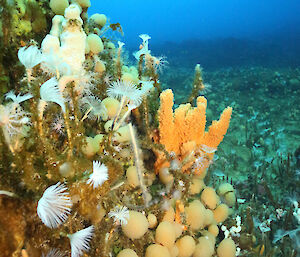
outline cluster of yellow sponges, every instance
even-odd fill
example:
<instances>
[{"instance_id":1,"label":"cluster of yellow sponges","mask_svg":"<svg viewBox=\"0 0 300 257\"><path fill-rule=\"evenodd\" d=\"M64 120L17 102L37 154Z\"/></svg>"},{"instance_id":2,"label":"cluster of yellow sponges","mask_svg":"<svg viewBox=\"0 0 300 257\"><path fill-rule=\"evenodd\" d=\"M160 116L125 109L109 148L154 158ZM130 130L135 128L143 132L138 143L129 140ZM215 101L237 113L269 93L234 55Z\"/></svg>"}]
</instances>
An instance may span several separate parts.
<instances>
[{"instance_id":1,"label":"cluster of yellow sponges","mask_svg":"<svg viewBox=\"0 0 300 257\"><path fill-rule=\"evenodd\" d=\"M145 257L211 257L216 253L218 257L234 257L236 252L236 247L234 242L231 238L226 238L221 241L215 250L216 238L219 233L218 225L226 220L231 211L230 207L230 203L223 199L227 204L221 202L220 197L212 187L205 187L199 200L194 200L184 207L180 199L177 201L175 209L171 205L165 212L160 221L157 216L150 212L147 216L146 212L130 211L128 223L122 226L122 231L124 235L132 240L138 240L144 237L148 233L154 232L153 239L153 243L147 246L145 253ZM231 193L234 195L233 187L227 183L222 183L218 189L218 193L227 194ZM137 253L133 249L125 248L116 257L138 257Z\"/></svg>"}]
</instances>

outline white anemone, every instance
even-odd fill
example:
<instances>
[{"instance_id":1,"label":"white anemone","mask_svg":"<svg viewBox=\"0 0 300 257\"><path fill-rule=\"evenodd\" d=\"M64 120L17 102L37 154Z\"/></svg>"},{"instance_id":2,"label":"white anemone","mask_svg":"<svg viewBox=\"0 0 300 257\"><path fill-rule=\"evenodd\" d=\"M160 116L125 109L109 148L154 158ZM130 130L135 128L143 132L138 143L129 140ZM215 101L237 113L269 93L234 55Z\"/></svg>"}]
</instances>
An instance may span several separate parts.
<instances>
[{"instance_id":1,"label":"white anemone","mask_svg":"<svg viewBox=\"0 0 300 257\"><path fill-rule=\"evenodd\" d=\"M77 233L71 234L68 235L68 236L70 240L71 248L71 257L78 257L82 255L84 251L88 251L90 247L89 245L89 241L91 240L93 234L94 228L93 226L90 226L86 228L76 232Z\"/></svg>"},{"instance_id":2,"label":"white anemone","mask_svg":"<svg viewBox=\"0 0 300 257\"><path fill-rule=\"evenodd\" d=\"M108 178L108 168L103 164L102 164L98 161L93 161L93 172L90 176L87 182L89 184L93 185L93 188L97 188L97 187L102 185Z\"/></svg>"},{"instance_id":3,"label":"white anemone","mask_svg":"<svg viewBox=\"0 0 300 257\"><path fill-rule=\"evenodd\" d=\"M68 193L66 191L67 187L59 182L58 183L47 188L44 193L40 200L38 201L37 212L38 215L42 221L46 226L51 228L55 228L62 224L66 219L71 210L72 204Z\"/></svg>"},{"instance_id":4,"label":"white anemone","mask_svg":"<svg viewBox=\"0 0 300 257\"><path fill-rule=\"evenodd\" d=\"M40 63L41 63L42 59L42 54L38 48L38 47L32 45L28 47L23 47L19 49L18 53L18 57L20 61L26 68L27 69L31 69Z\"/></svg>"}]
</instances>

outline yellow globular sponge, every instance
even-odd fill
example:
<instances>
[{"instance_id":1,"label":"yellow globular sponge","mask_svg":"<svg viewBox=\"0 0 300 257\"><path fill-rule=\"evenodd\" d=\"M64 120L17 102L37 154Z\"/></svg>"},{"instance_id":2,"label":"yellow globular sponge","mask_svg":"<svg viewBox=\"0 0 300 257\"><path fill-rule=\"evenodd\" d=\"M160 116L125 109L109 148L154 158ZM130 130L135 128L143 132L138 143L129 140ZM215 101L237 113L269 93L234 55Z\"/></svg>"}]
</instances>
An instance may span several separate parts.
<instances>
[{"instance_id":1,"label":"yellow globular sponge","mask_svg":"<svg viewBox=\"0 0 300 257\"><path fill-rule=\"evenodd\" d=\"M173 224L175 231L175 237L177 238L181 236L184 229L184 225L180 224L176 222L173 223Z\"/></svg>"},{"instance_id":2,"label":"yellow globular sponge","mask_svg":"<svg viewBox=\"0 0 300 257\"><path fill-rule=\"evenodd\" d=\"M82 8L87 8L91 6L91 4L90 0L75 0L75 2L77 2L80 6Z\"/></svg>"},{"instance_id":3,"label":"yellow globular sponge","mask_svg":"<svg viewBox=\"0 0 300 257\"><path fill-rule=\"evenodd\" d=\"M170 249L169 250L170 256L173 257L178 257L179 250L178 249L176 245L172 245L174 246Z\"/></svg>"},{"instance_id":4,"label":"yellow globular sponge","mask_svg":"<svg viewBox=\"0 0 300 257\"><path fill-rule=\"evenodd\" d=\"M230 238L226 238L222 240L217 249L217 256L220 257L235 257L236 255L236 247L234 241Z\"/></svg>"},{"instance_id":5,"label":"yellow globular sponge","mask_svg":"<svg viewBox=\"0 0 300 257\"><path fill-rule=\"evenodd\" d=\"M223 195L227 193L227 192L234 191L234 190L233 186L229 183L222 183L218 188L217 192L218 192L219 195Z\"/></svg>"},{"instance_id":6,"label":"yellow globular sponge","mask_svg":"<svg viewBox=\"0 0 300 257\"><path fill-rule=\"evenodd\" d=\"M175 241L175 232L173 224L167 221L162 221L158 226L156 230L155 237L155 241L160 244L169 248L169 249L174 245Z\"/></svg>"},{"instance_id":7,"label":"yellow globular sponge","mask_svg":"<svg viewBox=\"0 0 300 257\"><path fill-rule=\"evenodd\" d=\"M100 60L99 60L95 62L94 71L98 73L100 74L98 75L102 75L103 73L104 71L105 73L106 68L104 62Z\"/></svg>"},{"instance_id":8,"label":"yellow globular sponge","mask_svg":"<svg viewBox=\"0 0 300 257\"><path fill-rule=\"evenodd\" d=\"M218 193L229 207L233 207L234 206L236 202L236 198L233 186L229 183L224 183L220 185L217 191Z\"/></svg>"},{"instance_id":9,"label":"yellow globular sponge","mask_svg":"<svg viewBox=\"0 0 300 257\"><path fill-rule=\"evenodd\" d=\"M119 108L120 103L117 99L109 97L106 98L102 100L102 104L104 105L107 110L108 117L109 119L113 119L116 115Z\"/></svg>"},{"instance_id":10,"label":"yellow globular sponge","mask_svg":"<svg viewBox=\"0 0 300 257\"><path fill-rule=\"evenodd\" d=\"M171 257L171 256L167 247L157 244L153 244L149 246L148 246L146 250L145 257Z\"/></svg>"},{"instance_id":11,"label":"yellow globular sponge","mask_svg":"<svg viewBox=\"0 0 300 257\"><path fill-rule=\"evenodd\" d=\"M104 128L106 133L107 132L108 133L111 129L113 122L113 120L109 120L105 123Z\"/></svg>"},{"instance_id":12,"label":"yellow globular sponge","mask_svg":"<svg viewBox=\"0 0 300 257\"><path fill-rule=\"evenodd\" d=\"M220 204L214 211L213 209L214 218L217 223L218 223L222 222L226 220L229 214L229 209L227 205L225 204Z\"/></svg>"},{"instance_id":13,"label":"yellow globular sponge","mask_svg":"<svg viewBox=\"0 0 300 257\"><path fill-rule=\"evenodd\" d=\"M206 210L202 203L198 200L194 200L194 201L190 203L188 207L185 208L186 217L186 221L192 230L197 230L203 228L205 223L205 212Z\"/></svg>"},{"instance_id":14,"label":"yellow globular sponge","mask_svg":"<svg viewBox=\"0 0 300 257\"><path fill-rule=\"evenodd\" d=\"M203 180L198 178L193 177L192 182L189 189L190 190L190 194L192 195L200 193L201 191L205 186L205 184Z\"/></svg>"},{"instance_id":15,"label":"yellow globular sponge","mask_svg":"<svg viewBox=\"0 0 300 257\"><path fill-rule=\"evenodd\" d=\"M206 209L205 212L205 220L204 225L205 227L213 223L215 223L214 215L212 210L208 209Z\"/></svg>"},{"instance_id":16,"label":"yellow globular sponge","mask_svg":"<svg viewBox=\"0 0 300 257\"><path fill-rule=\"evenodd\" d=\"M234 192L230 192L226 194L225 193L224 199L227 204L231 207L233 207L235 205L236 201L236 197Z\"/></svg>"},{"instance_id":17,"label":"yellow globular sponge","mask_svg":"<svg viewBox=\"0 0 300 257\"><path fill-rule=\"evenodd\" d=\"M123 232L128 238L133 239L138 239L144 236L144 235L148 230L148 225L149 227L148 221L144 214L141 213L136 211L129 211L129 218L127 224L122 225L122 230Z\"/></svg>"},{"instance_id":18,"label":"yellow globular sponge","mask_svg":"<svg viewBox=\"0 0 300 257\"><path fill-rule=\"evenodd\" d=\"M163 168L159 170L159 176L160 180L163 184L167 185L173 182L174 180L174 176L171 174L170 173L168 168Z\"/></svg>"},{"instance_id":19,"label":"yellow globular sponge","mask_svg":"<svg viewBox=\"0 0 300 257\"><path fill-rule=\"evenodd\" d=\"M157 219L155 215L151 213L150 213L147 218L148 219L149 227L150 228L155 228L157 224Z\"/></svg>"},{"instance_id":20,"label":"yellow globular sponge","mask_svg":"<svg viewBox=\"0 0 300 257\"><path fill-rule=\"evenodd\" d=\"M208 228L208 232L210 232L213 236L217 237L219 233L219 229L217 225L215 224L211 224Z\"/></svg>"},{"instance_id":21,"label":"yellow globular sponge","mask_svg":"<svg viewBox=\"0 0 300 257\"><path fill-rule=\"evenodd\" d=\"M91 137L86 137L85 140L86 140L86 144L82 146L82 152L88 157L92 157L96 152L93 146L93 138Z\"/></svg>"},{"instance_id":22,"label":"yellow globular sponge","mask_svg":"<svg viewBox=\"0 0 300 257\"><path fill-rule=\"evenodd\" d=\"M102 27L106 24L107 19L106 15L97 13L93 14L90 18L90 20L94 22L96 24Z\"/></svg>"},{"instance_id":23,"label":"yellow globular sponge","mask_svg":"<svg viewBox=\"0 0 300 257\"><path fill-rule=\"evenodd\" d=\"M59 173L64 177L69 177L74 175L75 171L73 167L71 162L64 162L59 168Z\"/></svg>"},{"instance_id":24,"label":"yellow globular sponge","mask_svg":"<svg viewBox=\"0 0 300 257\"><path fill-rule=\"evenodd\" d=\"M137 76L132 75L134 74L129 73L125 72L127 73L123 73L121 78L123 81L135 84L138 84L138 80L139 81Z\"/></svg>"},{"instance_id":25,"label":"yellow globular sponge","mask_svg":"<svg viewBox=\"0 0 300 257\"><path fill-rule=\"evenodd\" d=\"M89 34L87 37L87 43L89 46L90 51L94 54L97 54L103 51L104 50L104 46L102 41L100 37L98 35L94 34Z\"/></svg>"},{"instance_id":26,"label":"yellow globular sponge","mask_svg":"<svg viewBox=\"0 0 300 257\"><path fill-rule=\"evenodd\" d=\"M202 230L204 231L201 231L202 236L208 239L209 239L210 243L214 246L216 242L216 237L208 231L206 230Z\"/></svg>"},{"instance_id":27,"label":"yellow globular sponge","mask_svg":"<svg viewBox=\"0 0 300 257\"><path fill-rule=\"evenodd\" d=\"M192 256L193 253L195 249L196 243L195 245L195 241L192 236L187 235L183 237L176 241L176 245L178 249L178 257L188 257Z\"/></svg>"},{"instance_id":28,"label":"yellow globular sponge","mask_svg":"<svg viewBox=\"0 0 300 257\"><path fill-rule=\"evenodd\" d=\"M52 11L56 14L60 15L64 15L65 10L69 5L69 1L67 0L50 0L50 1L49 5Z\"/></svg>"},{"instance_id":29,"label":"yellow globular sponge","mask_svg":"<svg viewBox=\"0 0 300 257\"><path fill-rule=\"evenodd\" d=\"M200 237L198 241L199 241L195 248L195 250L193 254L193 257L210 257L213 255L214 251L214 243L209 239L211 238L205 237Z\"/></svg>"},{"instance_id":30,"label":"yellow globular sponge","mask_svg":"<svg viewBox=\"0 0 300 257\"><path fill-rule=\"evenodd\" d=\"M210 209L214 210L219 202L219 198L215 191L212 187L206 187L203 191L201 195L201 201Z\"/></svg>"},{"instance_id":31,"label":"yellow globular sponge","mask_svg":"<svg viewBox=\"0 0 300 257\"><path fill-rule=\"evenodd\" d=\"M114 140L115 140L120 143L125 143L130 141L131 139L129 129L129 125L125 125L125 126L120 127L116 132L114 135Z\"/></svg>"},{"instance_id":32,"label":"yellow globular sponge","mask_svg":"<svg viewBox=\"0 0 300 257\"><path fill-rule=\"evenodd\" d=\"M117 257L138 257L138 256L134 250L127 248L128 249L123 249L122 251L118 253Z\"/></svg>"},{"instance_id":33,"label":"yellow globular sponge","mask_svg":"<svg viewBox=\"0 0 300 257\"><path fill-rule=\"evenodd\" d=\"M104 134L99 134L94 137L86 137L86 143L82 148L83 153L88 157L91 157L95 155L100 149L100 144L102 141L104 136L102 135Z\"/></svg>"},{"instance_id":34,"label":"yellow globular sponge","mask_svg":"<svg viewBox=\"0 0 300 257\"><path fill-rule=\"evenodd\" d=\"M138 177L137 170L135 166L132 166L128 167L128 168L126 172L126 176L128 184L134 187L136 187L140 185L140 183L138 179Z\"/></svg>"}]
</instances>

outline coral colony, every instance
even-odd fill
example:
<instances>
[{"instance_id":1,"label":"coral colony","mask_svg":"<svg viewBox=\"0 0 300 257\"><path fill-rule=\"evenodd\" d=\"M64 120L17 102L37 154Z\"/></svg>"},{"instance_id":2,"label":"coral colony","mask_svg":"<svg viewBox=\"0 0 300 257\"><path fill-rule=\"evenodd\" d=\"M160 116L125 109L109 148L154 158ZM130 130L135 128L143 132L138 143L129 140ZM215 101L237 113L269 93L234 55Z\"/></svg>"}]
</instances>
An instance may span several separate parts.
<instances>
[{"instance_id":1,"label":"coral colony","mask_svg":"<svg viewBox=\"0 0 300 257\"><path fill-rule=\"evenodd\" d=\"M88 20L86 12L90 1L78 0L69 5L68 1L50 0L50 6L53 13L51 30L41 41L41 47L35 41L29 41L18 49L18 59L25 69L21 93L7 92L4 103L0 106L1 146L4 150L1 157L8 170L4 174L6 183L1 193L12 199L8 209L16 225L13 230L14 239L7 241L5 256L60 256L175 257L233 257L248 249L239 242L244 237L243 220L235 212L236 199L234 187L228 182L209 183L209 168L214 160L214 156L228 129L232 112L231 106L224 109L219 120L215 121L206 130L206 115L207 99L198 93L205 87L202 79L200 66L196 65L193 89L187 104L182 104L174 108L172 89L161 90L158 73L166 62L165 58L153 56L149 48L150 35L140 34L142 41L138 51L134 53L138 66L127 66L122 57L124 43L118 41L118 47L106 37L105 31L112 29L121 29L117 24L109 24L104 14L94 14ZM298 203L292 213L299 220ZM11 226L12 219L6 222Z\"/></svg>"}]
</instances>

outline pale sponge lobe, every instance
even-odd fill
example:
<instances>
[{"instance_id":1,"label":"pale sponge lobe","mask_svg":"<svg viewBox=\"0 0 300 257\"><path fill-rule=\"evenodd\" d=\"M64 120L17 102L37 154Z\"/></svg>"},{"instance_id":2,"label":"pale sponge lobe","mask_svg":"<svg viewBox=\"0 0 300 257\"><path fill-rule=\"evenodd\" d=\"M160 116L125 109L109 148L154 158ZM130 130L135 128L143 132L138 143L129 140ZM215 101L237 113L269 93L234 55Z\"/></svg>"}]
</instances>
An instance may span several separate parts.
<instances>
[{"instance_id":1,"label":"pale sponge lobe","mask_svg":"<svg viewBox=\"0 0 300 257\"><path fill-rule=\"evenodd\" d=\"M145 257L171 257L170 252L169 254L168 248L158 244L153 244L149 246L148 246L146 250Z\"/></svg>"},{"instance_id":2,"label":"pale sponge lobe","mask_svg":"<svg viewBox=\"0 0 300 257\"><path fill-rule=\"evenodd\" d=\"M128 184L134 187L136 187L140 185L140 183L138 177L137 170L135 166L132 166L128 167L128 168L126 172L126 176Z\"/></svg>"},{"instance_id":3,"label":"pale sponge lobe","mask_svg":"<svg viewBox=\"0 0 300 257\"><path fill-rule=\"evenodd\" d=\"M205 186L205 185L202 179L197 178L193 178L192 181L191 185L189 191L190 189L190 194L192 195L200 193L201 191Z\"/></svg>"},{"instance_id":4,"label":"pale sponge lobe","mask_svg":"<svg viewBox=\"0 0 300 257\"><path fill-rule=\"evenodd\" d=\"M178 249L178 257L188 257L192 256L193 253L195 249L196 245L194 240L193 237L187 235L177 240L176 245Z\"/></svg>"},{"instance_id":5,"label":"pale sponge lobe","mask_svg":"<svg viewBox=\"0 0 300 257\"><path fill-rule=\"evenodd\" d=\"M63 15L65 10L69 5L69 4L68 0L50 0L50 1L49 5L51 9L54 13L59 15Z\"/></svg>"},{"instance_id":6,"label":"pale sponge lobe","mask_svg":"<svg viewBox=\"0 0 300 257\"><path fill-rule=\"evenodd\" d=\"M131 138L130 136L129 127L130 126L126 125L121 127L116 131L116 132L113 139L120 143L122 143L129 142Z\"/></svg>"},{"instance_id":7,"label":"pale sponge lobe","mask_svg":"<svg viewBox=\"0 0 300 257\"><path fill-rule=\"evenodd\" d=\"M197 230L203 228L205 223L205 210L206 210L202 203L198 200L194 200L194 201L190 203L188 207L185 208L186 215L186 219L187 223L190 227L193 230Z\"/></svg>"},{"instance_id":8,"label":"pale sponge lobe","mask_svg":"<svg viewBox=\"0 0 300 257\"><path fill-rule=\"evenodd\" d=\"M100 37L98 35L94 34L89 34L87 37L87 42L89 46L90 51L94 54L97 54L103 51L104 50L104 46L102 41Z\"/></svg>"},{"instance_id":9,"label":"pale sponge lobe","mask_svg":"<svg viewBox=\"0 0 300 257\"><path fill-rule=\"evenodd\" d=\"M236 201L236 197L234 192L230 192L224 195L226 196L224 198L226 203L231 207L233 207L235 205Z\"/></svg>"},{"instance_id":10,"label":"pale sponge lobe","mask_svg":"<svg viewBox=\"0 0 300 257\"><path fill-rule=\"evenodd\" d=\"M212 234L213 236L217 237L219 233L219 229L217 225L215 224L213 224L208 227L208 232Z\"/></svg>"},{"instance_id":11,"label":"pale sponge lobe","mask_svg":"<svg viewBox=\"0 0 300 257\"><path fill-rule=\"evenodd\" d=\"M153 228L156 227L157 223L157 219L155 215L150 213L147 218L148 219L149 227L149 228Z\"/></svg>"},{"instance_id":12,"label":"pale sponge lobe","mask_svg":"<svg viewBox=\"0 0 300 257\"><path fill-rule=\"evenodd\" d=\"M116 115L119 107L120 102L117 100L113 98L109 97L108 97L104 99L103 98L102 102L107 110L108 117L109 119L113 119Z\"/></svg>"},{"instance_id":13,"label":"pale sponge lobe","mask_svg":"<svg viewBox=\"0 0 300 257\"><path fill-rule=\"evenodd\" d=\"M213 211L209 210L211 209L206 209L205 212L205 221L204 225L205 227L213 223L215 223Z\"/></svg>"},{"instance_id":14,"label":"pale sponge lobe","mask_svg":"<svg viewBox=\"0 0 300 257\"><path fill-rule=\"evenodd\" d=\"M234 191L234 189L232 185L228 183L223 183L219 186L218 190L218 194L223 196L225 194L228 192Z\"/></svg>"},{"instance_id":15,"label":"pale sponge lobe","mask_svg":"<svg viewBox=\"0 0 300 257\"><path fill-rule=\"evenodd\" d=\"M144 236L144 234L148 231L148 227L149 225L147 219L144 214L141 213L136 211L129 211L129 218L127 224L123 225L122 226L122 230L123 232L128 238L133 239L138 239Z\"/></svg>"},{"instance_id":16,"label":"pale sponge lobe","mask_svg":"<svg viewBox=\"0 0 300 257\"><path fill-rule=\"evenodd\" d=\"M219 198L214 189L210 187L206 187L203 191L201 195L201 201L210 209L215 209L217 205L219 202Z\"/></svg>"},{"instance_id":17,"label":"pale sponge lobe","mask_svg":"<svg viewBox=\"0 0 300 257\"><path fill-rule=\"evenodd\" d=\"M118 257L138 257L138 256L134 250L127 248L128 249L124 249L120 252L119 253L117 256Z\"/></svg>"},{"instance_id":18,"label":"pale sponge lobe","mask_svg":"<svg viewBox=\"0 0 300 257\"><path fill-rule=\"evenodd\" d=\"M226 204L232 207L234 206L236 202L236 198L233 186L231 184L227 183L224 183L220 185L217 191L220 196L225 200Z\"/></svg>"},{"instance_id":19,"label":"pale sponge lobe","mask_svg":"<svg viewBox=\"0 0 300 257\"><path fill-rule=\"evenodd\" d=\"M96 14L94 14L90 17L90 21L91 20L96 24L102 27L106 24L107 18L104 14L94 13Z\"/></svg>"},{"instance_id":20,"label":"pale sponge lobe","mask_svg":"<svg viewBox=\"0 0 300 257\"><path fill-rule=\"evenodd\" d=\"M164 246L168 247L169 249L174 245L175 241L175 232L173 224L167 221L162 221L158 226L156 230L155 239L156 242L161 244Z\"/></svg>"},{"instance_id":21,"label":"pale sponge lobe","mask_svg":"<svg viewBox=\"0 0 300 257\"><path fill-rule=\"evenodd\" d=\"M100 74L98 75L102 75L102 73L106 71L105 63L103 61L99 60L95 62L94 71L98 73Z\"/></svg>"},{"instance_id":22,"label":"pale sponge lobe","mask_svg":"<svg viewBox=\"0 0 300 257\"><path fill-rule=\"evenodd\" d=\"M195 250L193 254L193 257L210 257L213 255L214 251L214 243L207 237L200 237L198 241L200 242L196 245Z\"/></svg>"},{"instance_id":23,"label":"pale sponge lobe","mask_svg":"<svg viewBox=\"0 0 300 257\"><path fill-rule=\"evenodd\" d=\"M227 205L225 204L220 204L214 211L213 209L214 217L214 218L217 223L224 222L227 218L229 214L229 209Z\"/></svg>"},{"instance_id":24,"label":"pale sponge lobe","mask_svg":"<svg viewBox=\"0 0 300 257\"><path fill-rule=\"evenodd\" d=\"M222 240L217 249L217 253L218 257L235 257L236 255L236 247L234 241L230 238L224 238L226 239Z\"/></svg>"},{"instance_id":25,"label":"pale sponge lobe","mask_svg":"<svg viewBox=\"0 0 300 257\"><path fill-rule=\"evenodd\" d=\"M75 2L79 4L82 8L87 8L91 6L91 4L90 0L75 0Z\"/></svg>"}]
</instances>

